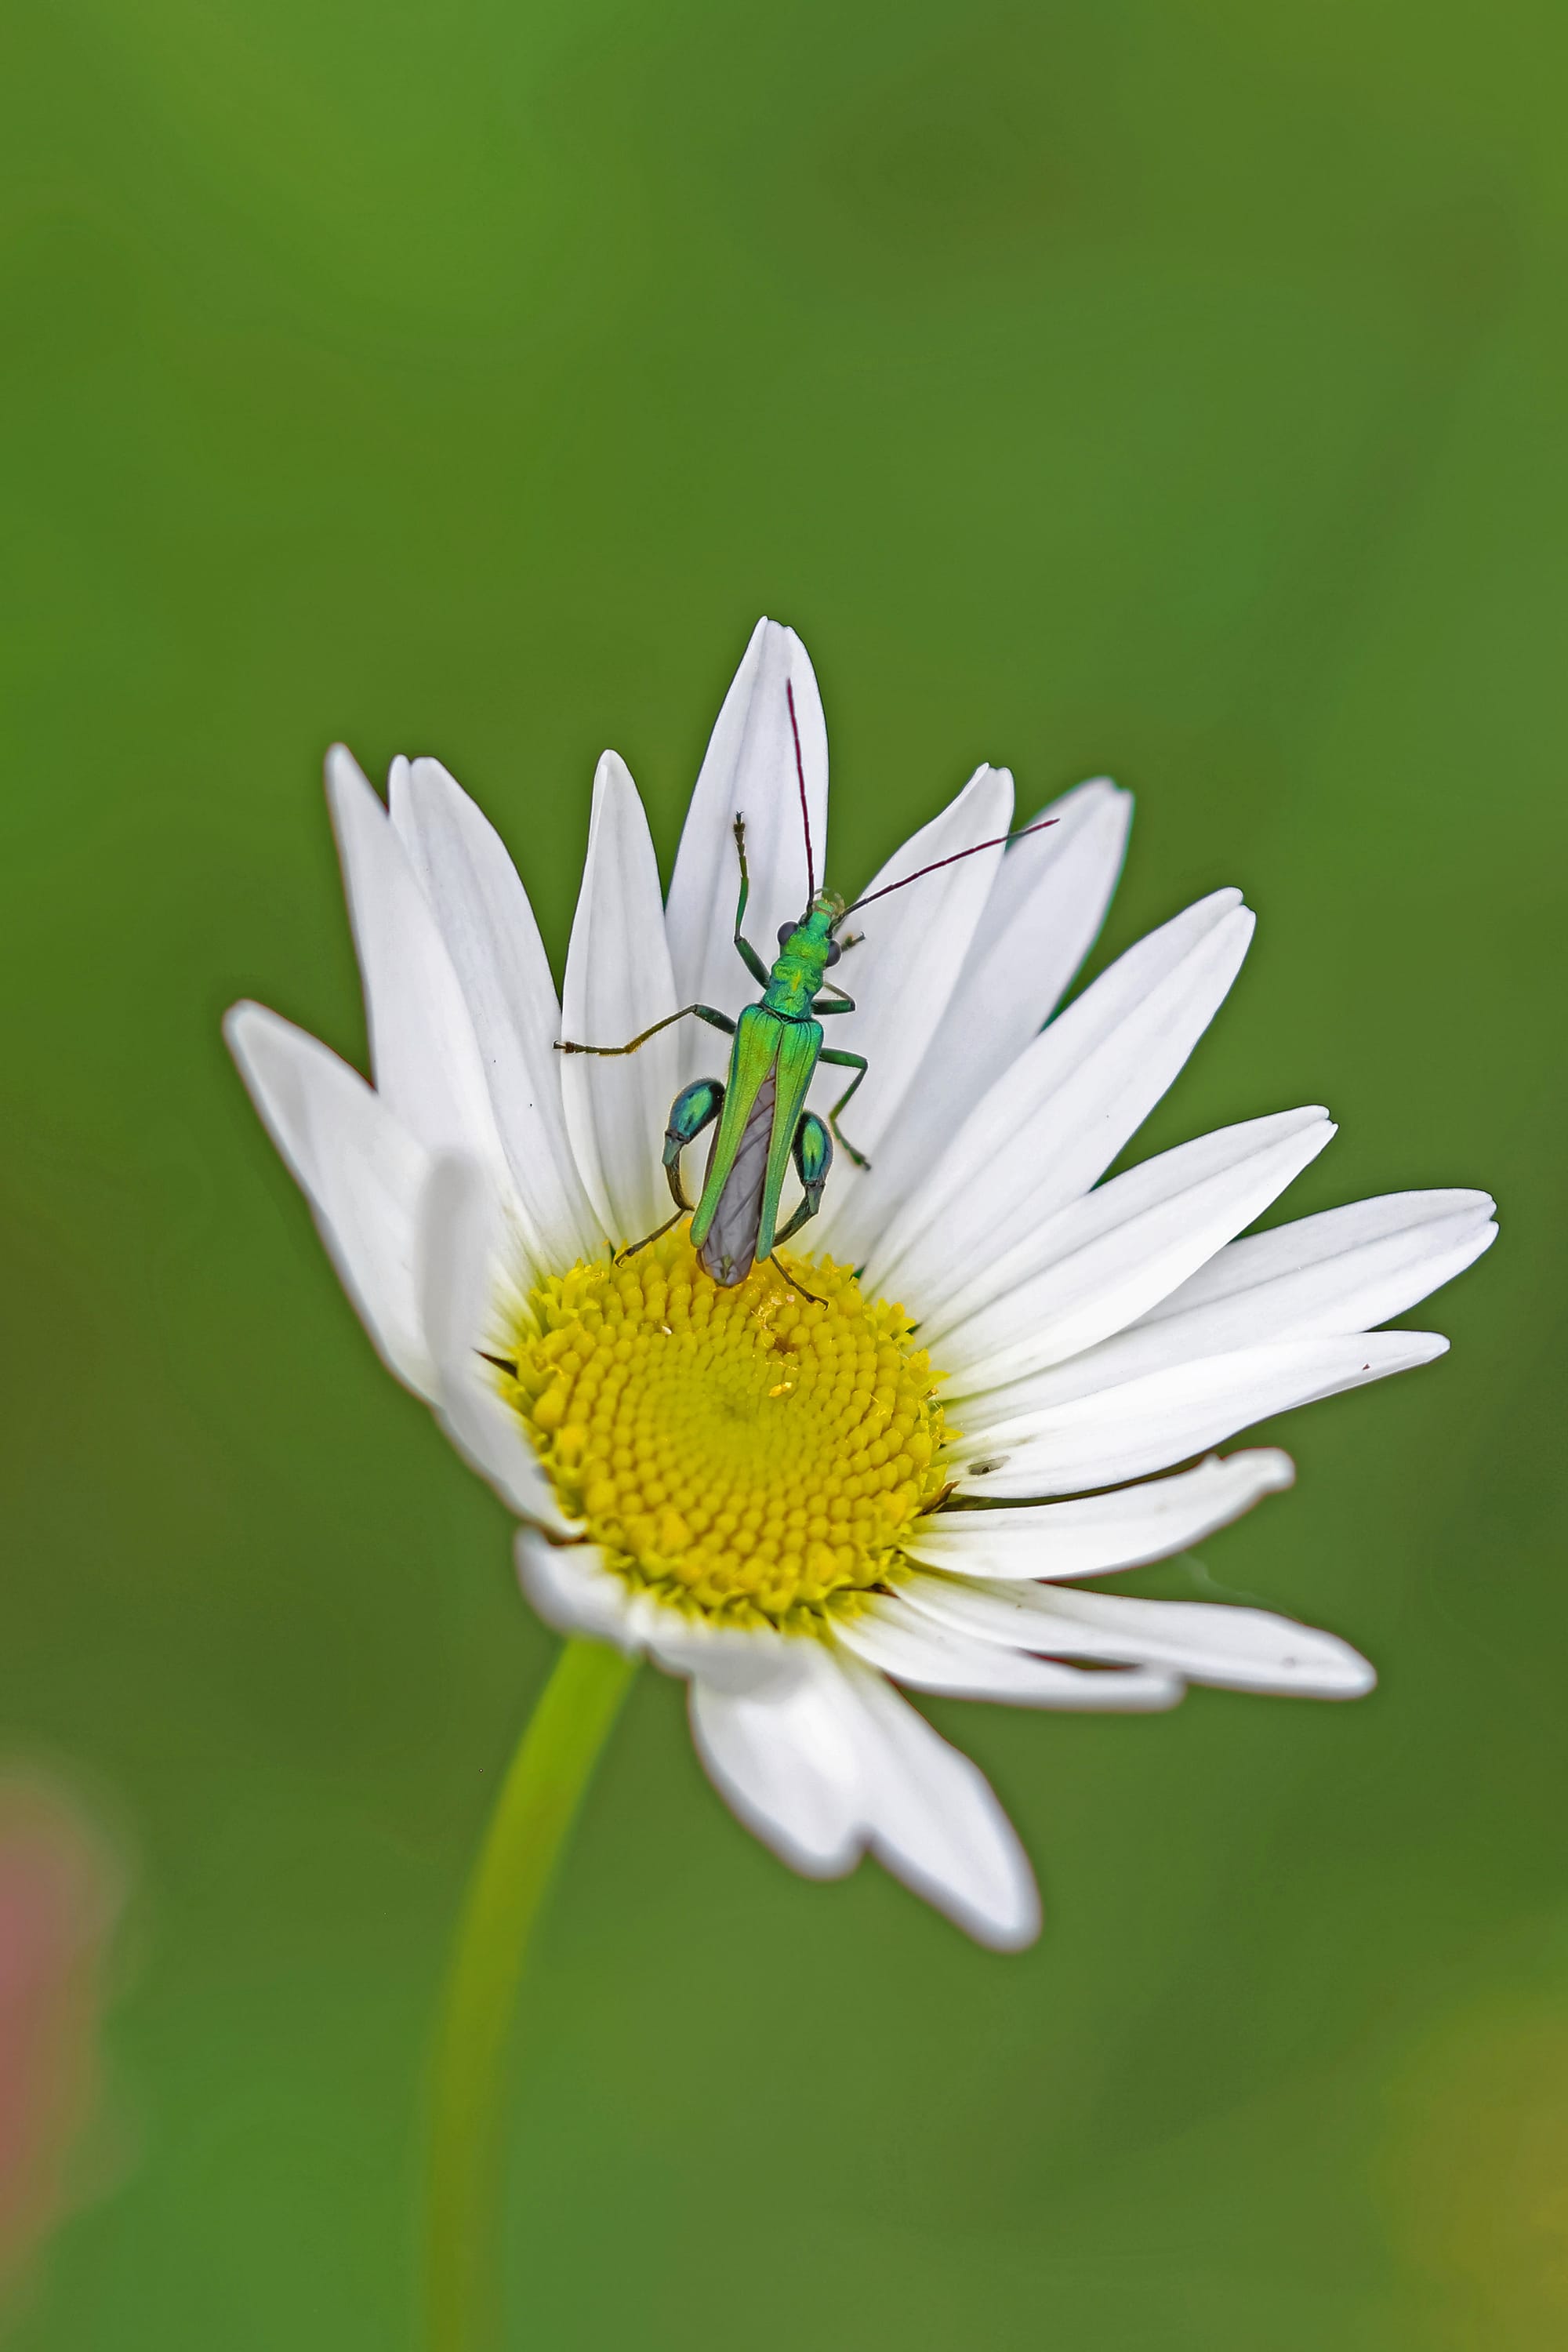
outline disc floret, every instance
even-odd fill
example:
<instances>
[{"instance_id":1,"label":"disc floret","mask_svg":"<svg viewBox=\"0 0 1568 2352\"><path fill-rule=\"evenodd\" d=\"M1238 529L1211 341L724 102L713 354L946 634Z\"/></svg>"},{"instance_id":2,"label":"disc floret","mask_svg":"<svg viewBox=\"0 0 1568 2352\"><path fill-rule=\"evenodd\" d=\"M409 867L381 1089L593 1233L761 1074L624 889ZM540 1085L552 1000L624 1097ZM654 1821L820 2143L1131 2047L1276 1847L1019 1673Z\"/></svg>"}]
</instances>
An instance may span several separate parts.
<instances>
[{"instance_id":1,"label":"disc floret","mask_svg":"<svg viewBox=\"0 0 1568 2352\"><path fill-rule=\"evenodd\" d=\"M945 1429L933 1370L901 1306L864 1297L852 1271L825 1260L809 1265L807 1297L770 1260L729 1288L704 1275L682 1229L625 1263L583 1262L533 1291L498 1377L550 1474L562 1507L622 1577L664 1600L725 1622L806 1632L900 1573L901 1540L943 1492Z\"/></svg>"}]
</instances>

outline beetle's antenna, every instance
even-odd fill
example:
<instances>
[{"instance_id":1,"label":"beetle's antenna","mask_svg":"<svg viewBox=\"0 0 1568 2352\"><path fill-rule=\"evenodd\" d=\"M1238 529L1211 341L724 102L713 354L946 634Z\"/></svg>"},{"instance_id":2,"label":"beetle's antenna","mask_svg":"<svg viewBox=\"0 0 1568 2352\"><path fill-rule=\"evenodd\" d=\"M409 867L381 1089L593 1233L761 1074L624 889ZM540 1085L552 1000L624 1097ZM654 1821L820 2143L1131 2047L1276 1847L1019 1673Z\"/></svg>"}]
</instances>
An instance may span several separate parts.
<instances>
[{"instance_id":1,"label":"beetle's antenna","mask_svg":"<svg viewBox=\"0 0 1568 2352\"><path fill-rule=\"evenodd\" d=\"M1029 836L1058 823L1058 819L1047 819L980 844L924 866L899 881L870 893L847 906L837 919L841 921L872 901L891 894L929 875L981 851Z\"/></svg>"},{"instance_id":2,"label":"beetle's antenna","mask_svg":"<svg viewBox=\"0 0 1568 2352\"><path fill-rule=\"evenodd\" d=\"M807 913L816 897L813 850L803 758L793 690L793 682L786 679L786 700L793 740L802 815L808 877Z\"/></svg>"}]
</instances>

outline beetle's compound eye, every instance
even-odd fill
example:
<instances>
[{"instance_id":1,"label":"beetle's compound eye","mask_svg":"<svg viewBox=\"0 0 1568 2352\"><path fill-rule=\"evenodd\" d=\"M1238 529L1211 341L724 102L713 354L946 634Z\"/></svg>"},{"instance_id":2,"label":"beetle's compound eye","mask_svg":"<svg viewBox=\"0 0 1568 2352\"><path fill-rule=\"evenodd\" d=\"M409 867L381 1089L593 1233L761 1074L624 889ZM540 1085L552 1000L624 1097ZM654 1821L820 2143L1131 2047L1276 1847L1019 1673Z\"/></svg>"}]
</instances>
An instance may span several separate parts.
<instances>
[{"instance_id":1,"label":"beetle's compound eye","mask_svg":"<svg viewBox=\"0 0 1568 2352\"><path fill-rule=\"evenodd\" d=\"M778 944L781 950L786 947L798 926L792 922L785 922L779 927L777 935Z\"/></svg>"},{"instance_id":2,"label":"beetle's compound eye","mask_svg":"<svg viewBox=\"0 0 1568 2352\"><path fill-rule=\"evenodd\" d=\"M839 961L841 950L840 946L837 940L829 940L826 958L826 965L830 968Z\"/></svg>"}]
</instances>

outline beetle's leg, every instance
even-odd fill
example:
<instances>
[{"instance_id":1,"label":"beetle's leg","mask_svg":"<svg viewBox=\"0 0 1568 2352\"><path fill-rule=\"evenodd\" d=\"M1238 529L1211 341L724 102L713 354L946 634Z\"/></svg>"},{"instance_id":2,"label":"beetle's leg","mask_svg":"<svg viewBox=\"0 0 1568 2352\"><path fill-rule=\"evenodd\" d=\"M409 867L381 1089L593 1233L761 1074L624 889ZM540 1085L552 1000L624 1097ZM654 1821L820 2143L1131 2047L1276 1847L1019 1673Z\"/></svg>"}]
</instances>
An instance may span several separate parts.
<instances>
[{"instance_id":1,"label":"beetle's leg","mask_svg":"<svg viewBox=\"0 0 1568 2352\"><path fill-rule=\"evenodd\" d=\"M733 829L740 867L740 888L733 931L733 943L751 976L761 986L767 987L771 971L759 954L742 936L742 928L749 895L749 877L744 843L744 818L737 814Z\"/></svg>"},{"instance_id":2,"label":"beetle's leg","mask_svg":"<svg viewBox=\"0 0 1568 2352\"><path fill-rule=\"evenodd\" d=\"M689 1085L677 1097L670 1111L664 1139L663 1164L669 1188L679 1213L689 1213L694 1205L685 1198L681 1183L680 1161L683 1151L721 1113L725 1095L725 1085L715 1079L702 1079Z\"/></svg>"},{"instance_id":3,"label":"beetle's leg","mask_svg":"<svg viewBox=\"0 0 1568 2352\"><path fill-rule=\"evenodd\" d=\"M770 969L763 961L760 955L740 933L737 928L733 943L751 976L759 986L765 988L771 980Z\"/></svg>"},{"instance_id":4,"label":"beetle's leg","mask_svg":"<svg viewBox=\"0 0 1568 2352\"><path fill-rule=\"evenodd\" d=\"M696 1003L661 1019L624 1045L613 1046L591 1045L557 1040L554 1049L564 1054L584 1054L612 1056L630 1055L637 1050L654 1035L684 1017L694 1016L728 1034L733 1034L735 1024L730 1017L715 1008Z\"/></svg>"},{"instance_id":5,"label":"beetle's leg","mask_svg":"<svg viewBox=\"0 0 1568 2352\"><path fill-rule=\"evenodd\" d=\"M774 1246L787 1240L818 1213L823 1191L831 1166L833 1149L826 1125L815 1114L807 1110L801 1115L791 1149L796 1172L804 1189L804 1198L786 1224L774 1235Z\"/></svg>"},{"instance_id":6,"label":"beetle's leg","mask_svg":"<svg viewBox=\"0 0 1568 2352\"><path fill-rule=\"evenodd\" d=\"M824 1048L819 1057L823 1063L854 1069L856 1074L849 1085L827 1114L827 1124L835 1139L857 1166L864 1170L870 1166L868 1160L842 1135L837 1124L838 1116L855 1094L869 1067L864 1057L844 1050Z\"/></svg>"},{"instance_id":7,"label":"beetle's leg","mask_svg":"<svg viewBox=\"0 0 1568 2352\"><path fill-rule=\"evenodd\" d=\"M743 814L738 813L733 823L733 835L736 846L740 870L740 891L736 917L735 929L738 934L742 924L749 896L749 874L745 848L745 824Z\"/></svg>"},{"instance_id":8,"label":"beetle's leg","mask_svg":"<svg viewBox=\"0 0 1568 2352\"><path fill-rule=\"evenodd\" d=\"M783 1261L775 1256L771 1256L770 1261L775 1267L784 1281L804 1298L814 1304L826 1305L826 1300L807 1288L785 1265Z\"/></svg>"},{"instance_id":9,"label":"beetle's leg","mask_svg":"<svg viewBox=\"0 0 1568 2352\"><path fill-rule=\"evenodd\" d=\"M663 1164L670 1192L676 1204L675 1213L653 1232L616 1254L615 1264L621 1264L670 1231L691 1209L681 1186L680 1165L682 1150L720 1114L726 1090L721 1081L699 1080L684 1088L672 1105L664 1139Z\"/></svg>"},{"instance_id":10,"label":"beetle's leg","mask_svg":"<svg viewBox=\"0 0 1568 2352\"><path fill-rule=\"evenodd\" d=\"M660 1238L676 1225L686 1212L684 1205L663 1223L636 1243L627 1245L615 1255L614 1264L619 1265Z\"/></svg>"},{"instance_id":11,"label":"beetle's leg","mask_svg":"<svg viewBox=\"0 0 1568 2352\"><path fill-rule=\"evenodd\" d=\"M824 982L824 989L831 989L837 1002L825 1002L821 994L815 1000L811 1008L814 1015L820 1017L847 1013L856 1009L856 1000L837 984Z\"/></svg>"}]
</instances>

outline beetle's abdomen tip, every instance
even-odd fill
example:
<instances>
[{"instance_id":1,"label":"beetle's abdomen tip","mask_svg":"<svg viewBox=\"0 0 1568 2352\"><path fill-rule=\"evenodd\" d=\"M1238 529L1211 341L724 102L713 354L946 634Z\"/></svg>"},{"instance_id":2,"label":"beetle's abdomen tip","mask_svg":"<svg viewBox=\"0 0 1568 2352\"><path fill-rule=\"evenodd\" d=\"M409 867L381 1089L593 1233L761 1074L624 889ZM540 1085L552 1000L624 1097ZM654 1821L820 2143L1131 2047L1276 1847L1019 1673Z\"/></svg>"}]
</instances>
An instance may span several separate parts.
<instances>
[{"instance_id":1,"label":"beetle's abdomen tip","mask_svg":"<svg viewBox=\"0 0 1568 2352\"><path fill-rule=\"evenodd\" d=\"M724 1287L736 1287L744 1281L752 1269L752 1260L750 1253L742 1259L728 1255L722 1255L706 1244L699 1250L699 1262L702 1268L718 1286Z\"/></svg>"}]
</instances>

